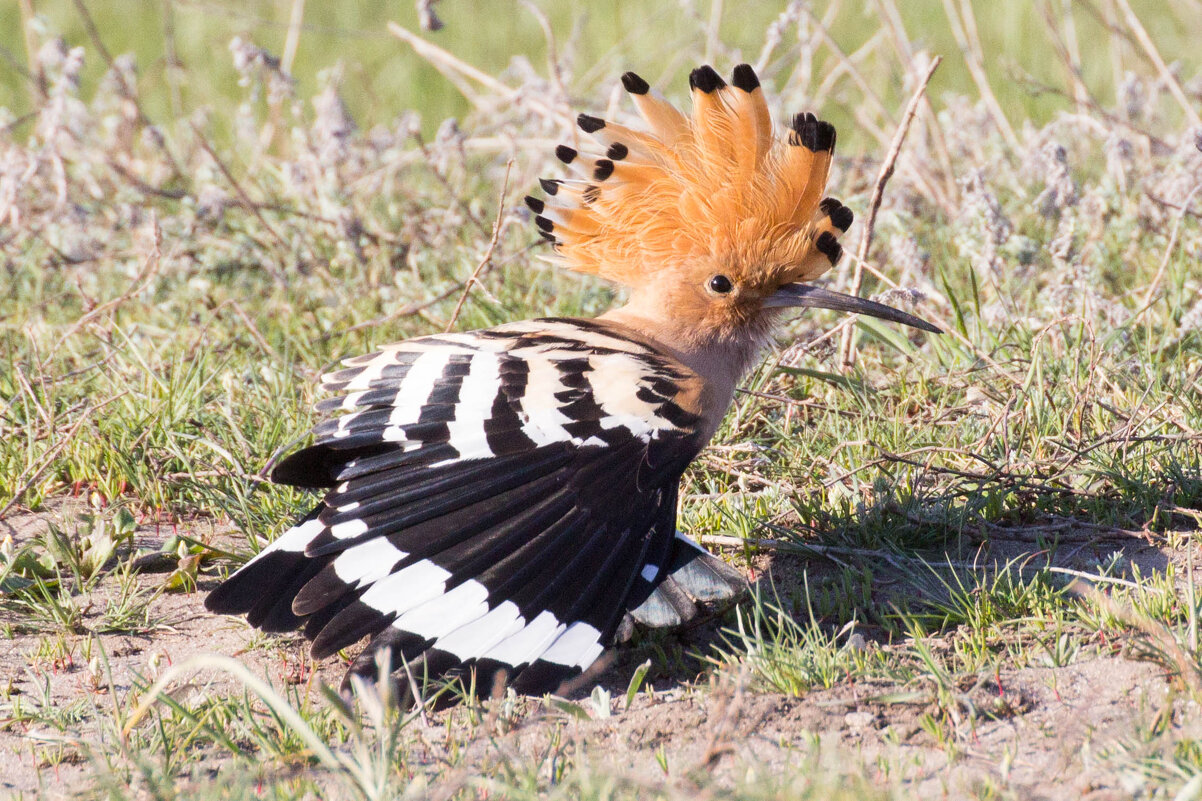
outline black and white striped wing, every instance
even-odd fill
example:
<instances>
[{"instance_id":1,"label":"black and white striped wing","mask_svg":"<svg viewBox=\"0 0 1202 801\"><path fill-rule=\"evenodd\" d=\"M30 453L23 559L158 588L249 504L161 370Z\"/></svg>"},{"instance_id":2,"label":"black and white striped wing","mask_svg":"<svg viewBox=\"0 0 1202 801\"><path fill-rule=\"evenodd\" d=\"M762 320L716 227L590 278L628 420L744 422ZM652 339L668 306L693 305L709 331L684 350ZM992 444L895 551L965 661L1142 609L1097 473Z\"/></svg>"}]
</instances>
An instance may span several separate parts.
<instances>
[{"instance_id":1,"label":"black and white striped wing","mask_svg":"<svg viewBox=\"0 0 1202 801\"><path fill-rule=\"evenodd\" d=\"M678 477L702 446L686 389L694 377L685 367L600 323L543 319L479 332L414 339L347 362L347 367L324 378L325 387L341 395L321 403L319 409L345 413L316 427L314 444L283 461L272 476L277 482L330 489L316 509L211 594L207 603L215 612L246 613L251 624L276 632L302 626L318 658L370 636L375 638L353 669L370 669L373 651L392 646L395 664L423 656L434 673L466 665L484 673L478 686L488 687L491 673L504 668L523 692L545 692L592 663L615 633L633 593L643 596L673 557Z\"/></svg>"}]
</instances>

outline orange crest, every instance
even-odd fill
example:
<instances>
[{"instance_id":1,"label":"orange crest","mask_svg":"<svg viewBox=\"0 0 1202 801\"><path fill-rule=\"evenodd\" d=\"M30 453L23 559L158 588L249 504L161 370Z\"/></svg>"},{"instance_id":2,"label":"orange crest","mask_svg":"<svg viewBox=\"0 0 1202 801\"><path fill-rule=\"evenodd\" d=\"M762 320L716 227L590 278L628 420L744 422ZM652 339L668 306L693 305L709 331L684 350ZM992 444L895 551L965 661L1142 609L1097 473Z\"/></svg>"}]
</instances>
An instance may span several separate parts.
<instances>
[{"instance_id":1,"label":"orange crest","mask_svg":"<svg viewBox=\"0 0 1202 801\"><path fill-rule=\"evenodd\" d=\"M600 144L605 156L589 156L562 145L556 155L581 177L571 180L541 180L548 199L526 198L542 234L551 241L566 266L633 287L644 285L659 271L700 259L724 263L735 278L756 278L778 284L816 278L828 270L843 253L837 239L851 224L853 213L837 200L823 197L836 137L834 127L810 114L795 115L786 140L775 138L772 122L758 78L750 65L738 66L729 86L709 65L691 73L693 116L686 116L657 94L636 74L628 72L621 78L650 130L638 131L581 114L577 124Z\"/></svg>"}]
</instances>

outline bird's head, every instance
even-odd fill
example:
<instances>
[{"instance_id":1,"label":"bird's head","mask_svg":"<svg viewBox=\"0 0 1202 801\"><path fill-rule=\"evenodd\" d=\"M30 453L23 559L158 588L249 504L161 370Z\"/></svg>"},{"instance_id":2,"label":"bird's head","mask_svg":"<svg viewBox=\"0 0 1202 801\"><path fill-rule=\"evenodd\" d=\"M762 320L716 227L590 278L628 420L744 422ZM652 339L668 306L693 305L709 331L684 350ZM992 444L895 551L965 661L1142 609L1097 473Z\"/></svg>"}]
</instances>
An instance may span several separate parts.
<instances>
[{"instance_id":1,"label":"bird's head","mask_svg":"<svg viewBox=\"0 0 1202 801\"><path fill-rule=\"evenodd\" d=\"M756 72L748 65L738 66L729 85L708 65L691 72L693 111L688 117L652 91L646 81L629 72L621 80L648 126L641 131L581 114L577 124L597 142L595 155L560 145L556 155L576 173L572 178L541 181L546 198L526 198L542 234L554 243L556 256L572 269L597 274L630 288L629 310L700 347L713 340L764 339L783 309L813 307L866 314L937 332L933 325L892 307L805 284L826 272L843 254L838 240L851 224L854 214L839 201L823 196L836 137L834 127L810 114L794 115L785 138L777 138Z\"/></svg>"}]
</instances>

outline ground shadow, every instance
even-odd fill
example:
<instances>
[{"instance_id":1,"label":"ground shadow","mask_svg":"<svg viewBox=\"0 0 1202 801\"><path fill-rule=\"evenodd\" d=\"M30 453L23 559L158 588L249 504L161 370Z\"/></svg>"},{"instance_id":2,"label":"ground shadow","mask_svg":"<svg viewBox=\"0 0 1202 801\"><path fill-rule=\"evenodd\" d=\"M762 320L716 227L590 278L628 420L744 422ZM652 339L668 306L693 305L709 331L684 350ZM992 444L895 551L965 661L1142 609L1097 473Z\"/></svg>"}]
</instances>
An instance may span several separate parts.
<instances>
[{"instance_id":1,"label":"ground shadow","mask_svg":"<svg viewBox=\"0 0 1202 801\"><path fill-rule=\"evenodd\" d=\"M896 611L940 610L964 573L1035 575L1059 589L1091 584L1090 575L1129 581L1162 572L1175 564L1184 577L1184 553L1173 539L1198 528L1197 520L1187 514L1165 513L1166 507L1202 508L1202 471L1176 465L1164 480L1123 482L1122 496L1079 498L1061 488L1030 486L1017 493L1003 480L965 492L951 505L947 493L926 497L882 491L859 509L827 510L819 522L803 528L762 527L765 547L716 547L747 573L762 596L803 623L812 618L833 634L855 619L859 635L883 643L904 635L897 625ZM687 684L713 671L730 643L737 609L712 611L684 630L637 633L630 642L606 652L607 663L574 684L569 697L582 697L598 684L615 696L626 691L643 662L652 662L644 680L659 688ZM1009 493L1013 507L996 504L999 493Z\"/></svg>"}]
</instances>

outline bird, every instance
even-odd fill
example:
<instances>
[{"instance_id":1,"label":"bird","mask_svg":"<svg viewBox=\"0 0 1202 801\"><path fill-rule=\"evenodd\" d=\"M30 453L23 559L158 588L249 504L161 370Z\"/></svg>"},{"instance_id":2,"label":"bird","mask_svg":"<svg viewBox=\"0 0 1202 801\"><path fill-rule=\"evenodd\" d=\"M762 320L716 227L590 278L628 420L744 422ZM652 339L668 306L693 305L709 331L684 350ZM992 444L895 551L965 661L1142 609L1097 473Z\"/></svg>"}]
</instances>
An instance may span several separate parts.
<instances>
[{"instance_id":1,"label":"bird","mask_svg":"<svg viewBox=\"0 0 1202 801\"><path fill-rule=\"evenodd\" d=\"M346 672L371 680L380 653L432 676L471 676L475 688L509 687L536 696L570 685L636 627L680 627L709 605L728 603L747 589L745 575L676 529L681 476L714 435L733 400L737 383L758 360L789 311L814 307L870 315L938 334L941 329L907 312L809 284L839 261L853 211L824 194L837 136L834 126L810 113L793 115L782 137L776 131L754 68L741 63L727 81L708 64L690 73L691 115L680 111L632 71L620 79L643 121L634 128L581 113L576 122L592 145L556 148L571 177L539 180L543 196L525 198L552 261L625 287L627 302L592 319L552 317L412 338L345 361L321 380L329 397L319 401L312 442L276 464L272 482L325 492L320 504L210 592L205 603L212 612L239 615L264 632L304 631L316 660L371 638Z\"/></svg>"}]
</instances>

